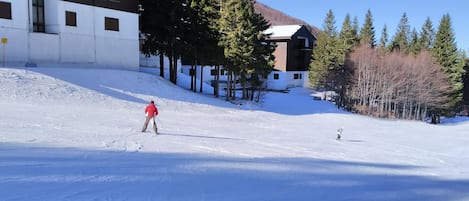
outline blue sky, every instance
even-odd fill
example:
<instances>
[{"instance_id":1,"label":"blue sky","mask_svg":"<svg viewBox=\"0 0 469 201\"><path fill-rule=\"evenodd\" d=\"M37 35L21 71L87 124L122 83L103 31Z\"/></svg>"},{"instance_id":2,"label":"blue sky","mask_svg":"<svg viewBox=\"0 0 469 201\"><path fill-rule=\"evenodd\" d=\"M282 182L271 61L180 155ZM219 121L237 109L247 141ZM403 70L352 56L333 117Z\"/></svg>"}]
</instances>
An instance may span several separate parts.
<instances>
[{"instance_id":1,"label":"blue sky","mask_svg":"<svg viewBox=\"0 0 469 201\"><path fill-rule=\"evenodd\" d=\"M348 13L352 18L357 17L361 26L363 25L366 12L370 9L373 16L373 23L376 35L376 40L379 41L380 36L384 23L387 26L389 41L396 32L396 28L404 12L406 13L412 30L414 27L419 33L427 17L432 21L435 31L437 31L438 26L443 15L449 13L452 21L452 26L455 36L458 48L467 51L469 50L469 1L465 0L449 0L445 1L437 0L256 0L270 7L281 11L291 16L305 21L310 24L322 29L325 17L329 9L333 11L336 21L336 25L339 31L346 14Z\"/></svg>"}]
</instances>

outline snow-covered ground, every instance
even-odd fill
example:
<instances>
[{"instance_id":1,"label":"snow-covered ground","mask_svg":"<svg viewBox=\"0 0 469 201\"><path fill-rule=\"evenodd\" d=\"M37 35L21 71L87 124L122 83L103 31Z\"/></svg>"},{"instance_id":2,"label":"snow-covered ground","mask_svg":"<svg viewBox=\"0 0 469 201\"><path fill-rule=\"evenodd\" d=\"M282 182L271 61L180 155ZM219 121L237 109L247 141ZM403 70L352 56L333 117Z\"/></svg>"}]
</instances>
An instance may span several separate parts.
<instances>
[{"instance_id":1,"label":"snow-covered ground","mask_svg":"<svg viewBox=\"0 0 469 201\"><path fill-rule=\"evenodd\" d=\"M269 92L265 94L261 105L245 104L240 107L206 95L194 94L154 75L137 72L113 70L54 68L0 68L0 200L51 201L58 200L91 200L95 201L116 200L131 201L154 200L183 201L189 200L240 201L383 200L431 200L454 201L469 200L469 118L448 119L446 124L434 125L413 121L381 120L348 113L337 109L329 102L313 100L310 90L295 88L289 94ZM144 122L143 110L149 100L154 100L160 111L158 121L160 135L139 132ZM344 128L342 141L336 140L336 130Z\"/></svg>"}]
</instances>

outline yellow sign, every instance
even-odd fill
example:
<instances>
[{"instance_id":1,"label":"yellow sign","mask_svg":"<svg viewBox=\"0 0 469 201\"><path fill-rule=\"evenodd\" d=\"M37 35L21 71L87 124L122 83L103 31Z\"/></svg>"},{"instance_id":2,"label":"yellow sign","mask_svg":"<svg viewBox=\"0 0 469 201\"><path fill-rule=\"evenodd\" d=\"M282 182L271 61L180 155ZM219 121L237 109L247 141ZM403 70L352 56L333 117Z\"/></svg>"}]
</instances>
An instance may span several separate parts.
<instances>
[{"instance_id":1,"label":"yellow sign","mask_svg":"<svg viewBox=\"0 0 469 201\"><path fill-rule=\"evenodd\" d=\"M8 43L8 39L6 38L1 38L1 43L3 44L7 44Z\"/></svg>"}]
</instances>

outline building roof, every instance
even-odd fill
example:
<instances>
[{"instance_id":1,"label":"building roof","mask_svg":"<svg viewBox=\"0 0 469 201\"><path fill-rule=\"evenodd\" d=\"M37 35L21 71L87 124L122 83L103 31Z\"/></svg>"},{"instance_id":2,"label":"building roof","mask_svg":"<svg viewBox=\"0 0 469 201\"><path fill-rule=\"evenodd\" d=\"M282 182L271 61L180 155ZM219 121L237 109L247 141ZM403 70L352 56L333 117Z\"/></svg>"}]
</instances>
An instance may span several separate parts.
<instances>
[{"instance_id":1,"label":"building roof","mask_svg":"<svg viewBox=\"0 0 469 201\"><path fill-rule=\"evenodd\" d=\"M279 38L290 38L303 26L301 25L280 25L276 26L272 26L263 32L266 34L271 34L270 37L270 38L274 39Z\"/></svg>"}]
</instances>

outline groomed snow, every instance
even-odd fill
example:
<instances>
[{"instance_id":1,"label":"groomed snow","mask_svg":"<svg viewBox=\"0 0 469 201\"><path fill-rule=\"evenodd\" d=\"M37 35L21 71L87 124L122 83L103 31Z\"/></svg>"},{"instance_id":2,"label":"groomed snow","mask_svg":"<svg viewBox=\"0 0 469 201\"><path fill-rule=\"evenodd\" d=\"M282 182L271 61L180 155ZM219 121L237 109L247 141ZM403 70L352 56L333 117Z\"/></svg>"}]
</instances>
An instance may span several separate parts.
<instances>
[{"instance_id":1,"label":"groomed snow","mask_svg":"<svg viewBox=\"0 0 469 201\"><path fill-rule=\"evenodd\" d=\"M337 109L330 102L313 100L311 90L294 88L288 94L271 92L265 94L260 104L244 104L240 107L206 95L195 94L172 84L156 75L138 72L113 70L65 68L0 68L0 200L48 201L53 200L121 200L126 201L159 200L183 201L188 200L239 201L255 201L368 200L372 201L407 200L411 201L420 200L460 201L469 199L469 118L445 119L445 124L433 125L415 121L381 120L348 113ZM140 133L144 119L143 110L149 100L154 100L160 111L158 123L161 134L157 136L150 132ZM337 128L344 128L342 141L335 140Z\"/></svg>"}]
</instances>

